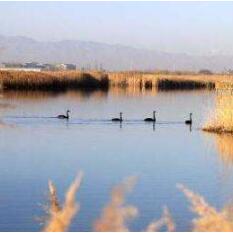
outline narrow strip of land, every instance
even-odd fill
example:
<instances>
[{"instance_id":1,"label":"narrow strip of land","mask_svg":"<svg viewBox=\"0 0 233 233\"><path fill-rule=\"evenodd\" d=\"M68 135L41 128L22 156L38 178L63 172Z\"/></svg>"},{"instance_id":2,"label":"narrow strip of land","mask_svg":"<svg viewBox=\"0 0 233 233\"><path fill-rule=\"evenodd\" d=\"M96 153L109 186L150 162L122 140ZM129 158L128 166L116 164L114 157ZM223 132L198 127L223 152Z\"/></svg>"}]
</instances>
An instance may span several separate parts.
<instances>
[{"instance_id":1,"label":"narrow strip of land","mask_svg":"<svg viewBox=\"0 0 233 233\"><path fill-rule=\"evenodd\" d=\"M217 87L219 88L224 87L233 88L233 75L214 74L210 75L190 73L182 73L172 72L174 73L158 72L96 72L92 71L88 72L74 71L46 71L42 72L10 71L0 71L0 89L5 90L40 90L47 91L51 90L56 91L61 91L69 89L107 89L111 86L116 87L131 87L143 89L152 89L165 91L168 90L181 90L204 89L213 89Z\"/></svg>"}]
</instances>

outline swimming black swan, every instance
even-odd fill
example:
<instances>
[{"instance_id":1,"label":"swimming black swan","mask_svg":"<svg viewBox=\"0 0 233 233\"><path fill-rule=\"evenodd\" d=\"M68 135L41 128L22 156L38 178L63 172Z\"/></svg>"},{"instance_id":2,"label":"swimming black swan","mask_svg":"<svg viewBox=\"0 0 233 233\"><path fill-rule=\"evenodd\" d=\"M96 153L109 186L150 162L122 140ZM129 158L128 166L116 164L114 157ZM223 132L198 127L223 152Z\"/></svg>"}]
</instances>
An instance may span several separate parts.
<instances>
[{"instance_id":1,"label":"swimming black swan","mask_svg":"<svg viewBox=\"0 0 233 233\"><path fill-rule=\"evenodd\" d=\"M190 113L190 119L185 121L185 124L190 125L192 125L192 113Z\"/></svg>"},{"instance_id":2,"label":"swimming black swan","mask_svg":"<svg viewBox=\"0 0 233 233\"><path fill-rule=\"evenodd\" d=\"M156 122L156 118L155 115L156 111L153 111L153 118L145 118L144 121L149 122Z\"/></svg>"},{"instance_id":3,"label":"swimming black swan","mask_svg":"<svg viewBox=\"0 0 233 233\"><path fill-rule=\"evenodd\" d=\"M120 112L120 117L118 118L112 118L112 121L117 122L122 122L123 120L122 116L122 112Z\"/></svg>"},{"instance_id":4,"label":"swimming black swan","mask_svg":"<svg viewBox=\"0 0 233 233\"><path fill-rule=\"evenodd\" d=\"M67 110L66 113L66 115L58 115L57 118L62 119L69 119L70 115L69 117L70 110Z\"/></svg>"}]
</instances>

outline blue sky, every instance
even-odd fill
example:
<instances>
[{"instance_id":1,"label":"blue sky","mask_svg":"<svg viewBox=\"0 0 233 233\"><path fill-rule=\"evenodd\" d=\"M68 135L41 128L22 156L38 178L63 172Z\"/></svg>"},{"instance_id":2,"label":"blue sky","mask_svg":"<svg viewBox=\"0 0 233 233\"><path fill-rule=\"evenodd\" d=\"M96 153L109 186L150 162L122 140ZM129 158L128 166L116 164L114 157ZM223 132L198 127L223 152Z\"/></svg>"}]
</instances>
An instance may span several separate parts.
<instances>
[{"instance_id":1,"label":"blue sky","mask_svg":"<svg viewBox=\"0 0 233 233\"><path fill-rule=\"evenodd\" d=\"M233 55L233 2L0 2L0 34L7 35L19 35L31 37L38 40L54 40L73 39L103 42L111 44L120 44L143 48L172 52L198 54L208 54L213 53Z\"/></svg>"}]
</instances>

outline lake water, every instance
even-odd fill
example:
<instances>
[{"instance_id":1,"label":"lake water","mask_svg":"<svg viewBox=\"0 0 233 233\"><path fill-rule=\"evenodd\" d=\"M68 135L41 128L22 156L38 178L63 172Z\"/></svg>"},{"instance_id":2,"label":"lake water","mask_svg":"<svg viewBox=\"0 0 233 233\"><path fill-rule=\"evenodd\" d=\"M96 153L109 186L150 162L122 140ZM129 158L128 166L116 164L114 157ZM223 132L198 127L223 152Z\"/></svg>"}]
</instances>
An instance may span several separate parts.
<instances>
[{"instance_id":1,"label":"lake water","mask_svg":"<svg viewBox=\"0 0 233 233\"><path fill-rule=\"evenodd\" d=\"M120 183L124 178L131 176L137 176L137 182L132 192L127 197L127 203L134 205L139 209L139 216L130 222L129 229L136 231L141 231L153 220L160 217L164 204L168 207L176 223L176 229L182 231L191 229L191 221L194 216L190 211L189 204L181 191L177 189L176 184L181 182L192 190L201 194L216 208L220 208L233 199L233 166L232 151L228 149L233 141L232 137L225 139L201 131L200 127L214 108L215 93L207 91L171 92L136 92L116 89L105 93L101 92L88 93L74 92L69 92L61 94L8 92L1 94L0 103L1 120L0 125L0 231L39 231L42 227L41 223L36 219L45 215L43 208L47 200L48 180L51 179L56 184L60 201L64 199L64 194L79 170L84 172L83 182L77 195L77 199L81 205L80 211L73 221L70 231L91 231L94 220L99 217L102 209L109 200L113 186ZM66 109L71 109L71 117L69 121L50 118L66 111ZM157 125L143 123L142 119L151 116L153 110L157 111ZM188 116L192 111L194 123L191 131L183 122ZM113 117L117 117L121 110L125 121L121 124L108 121Z\"/></svg>"}]
</instances>

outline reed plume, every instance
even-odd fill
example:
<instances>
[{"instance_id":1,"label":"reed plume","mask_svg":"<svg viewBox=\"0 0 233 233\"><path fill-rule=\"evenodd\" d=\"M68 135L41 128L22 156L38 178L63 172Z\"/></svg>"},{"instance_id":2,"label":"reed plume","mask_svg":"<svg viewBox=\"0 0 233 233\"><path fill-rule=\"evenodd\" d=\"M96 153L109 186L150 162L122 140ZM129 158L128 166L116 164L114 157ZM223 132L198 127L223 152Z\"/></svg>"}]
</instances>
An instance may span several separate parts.
<instances>
[{"instance_id":1,"label":"reed plume","mask_svg":"<svg viewBox=\"0 0 233 233\"><path fill-rule=\"evenodd\" d=\"M222 211L217 211L216 209L206 202L204 198L198 194L193 192L184 186L180 184L179 183L178 187L185 195L191 203L192 207L191 208L193 212L197 214L197 218L193 220L193 228L192 230L196 232L226 232L233 231L232 210L232 208L226 207L221 210Z\"/></svg>"},{"instance_id":2,"label":"reed plume","mask_svg":"<svg viewBox=\"0 0 233 233\"><path fill-rule=\"evenodd\" d=\"M146 231L149 232L154 232L158 231L164 226L166 226L167 230L167 231L171 232L175 231L175 224L171 215L168 208L166 207L164 207L162 217L158 220L153 221L153 222L148 225Z\"/></svg>"},{"instance_id":3,"label":"reed plume","mask_svg":"<svg viewBox=\"0 0 233 233\"><path fill-rule=\"evenodd\" d=\"M131 191L135 183L135 177L130 177L122 182L121 184L113 188L110 202L104 208L100 217L94 224L94 231L98 231L125 232L129 231L127 224L129 220L137 216L138 212L136 207L125 204L125 197L127 193ZM204 198L200 195L191 191L182 184L178 184L177 187L183 192L190 202L192 211L198 216L193 221L192 230L196 232L222 232L233 231L233 227L232 206L227 206L219 211L206 202ZM80 173L70 187L65 197L65 202L62 207L58 201L56 187L50 180L49 183L50 205L49 216L46 227L42 230L52 232L63 231L67 231L73 218L79 209L79 205L75 202L75 195L80 186L82 178L82 173ZM171 215L167 207L163 207L163 213L160 219L152 222L147 226L146 231L149 232L160 231L163 226L170 232L175 231L175 224Z\"/></svg>"},{"instance_id":4,"label":"reed plume","mask_svg":"<svg viewBox=\"0 0 233 233\"><path fill-rule=\"evenodd\" d=\"M127 221L131 219L137 215L138 211L136 207L128 205L125 205L125 197L126 193L130 192L134 186L136 180L135 177L130 177L122 182L121 184L114 187L111 196L111 200L106 206L103 210L103 211L100 218L95 222L94 226L94 230L97 231L110 231L118 232L125 231L123 232L129 231L128 227L127 226Z\"/></svg>"},{"instance_id":5,"label":"reed plume","mask_svg":"<svg viewBox=\"0 0 233 233\"><path fill-rule=\"evenodd\" d=\"M53 182L49 180L48 184L49 190L50 207L50 209L49 209L51 214L56 213L58 213L61 209L57 196L57 193L55 185L52 183Z\"/></svg>"},{"instance_id":6,"label":"reed plume","mask_svg":"<svg viewBox=\"0 0 233 233\"><path fill-rule=\"evenodd\" d=\"M44 227L43 231L50 232L58 232L67 231L70 225L73 218L78 211L79 209L79 205L75 200L75 196L80 186L82 179L82 173L79 173L74 181L70 186L65 196L65 201L63 205L64 206L60 206L57 196L56 188L52 182L50 180L49 184L50 206L48 220L45 227Z\"/></svg>"}]
</instances>

